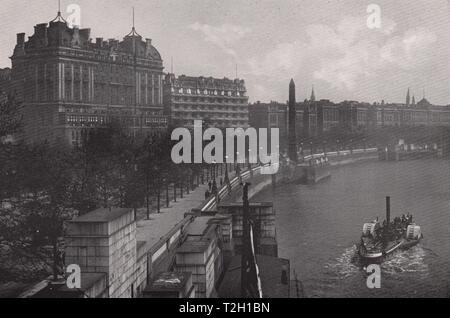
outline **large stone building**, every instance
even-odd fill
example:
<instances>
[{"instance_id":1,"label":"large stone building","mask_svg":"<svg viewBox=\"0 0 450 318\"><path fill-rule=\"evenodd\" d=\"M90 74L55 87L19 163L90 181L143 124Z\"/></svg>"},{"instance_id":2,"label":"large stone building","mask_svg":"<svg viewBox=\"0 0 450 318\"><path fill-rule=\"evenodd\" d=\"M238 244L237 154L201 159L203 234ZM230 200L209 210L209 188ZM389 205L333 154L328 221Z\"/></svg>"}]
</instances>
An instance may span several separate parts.
<instances>
[{"instance_id":1,"label":"large stone building","mask_svg":"<svg viewBox=\"0 0 450 318\"><path fill-rule=\"evenodd\" d=\"M12 58L12 88L19 100L23 101L22 110L24 117L24 131L22 137L27 143L45 140L51 143L63 143L74 144L80 141L81 132L84 128L97 127L114 120L118 121L132 133L151 134L167 128L167 120L163 113L163 62L159 53L153 45L151 39L144 39L134 29L120 41L112 39L105 41L101 37L92 42L90 29L70 28L59 12L52 22L35 25L34 34L26 40L24 33L17 34L17 42Z\"/></svg>"},{"instance_id":2,"label":"large stone building","mask_svg":"<svg viewBox=\"0 0 450 318\"><path fill-rule=\"evenodd\" d=\"M248 126L248 99L244 80L236 79L232 80L227 78L219 79L208 77L194 77L182 75L177 77L173 74L167 74L165 79L164 88L164 103L166 114L170 116L173 125L192 128L195 120L203 120L205 124L219 128L233 128L242 127L244 128Z\"/></svg>"}]
</instances>

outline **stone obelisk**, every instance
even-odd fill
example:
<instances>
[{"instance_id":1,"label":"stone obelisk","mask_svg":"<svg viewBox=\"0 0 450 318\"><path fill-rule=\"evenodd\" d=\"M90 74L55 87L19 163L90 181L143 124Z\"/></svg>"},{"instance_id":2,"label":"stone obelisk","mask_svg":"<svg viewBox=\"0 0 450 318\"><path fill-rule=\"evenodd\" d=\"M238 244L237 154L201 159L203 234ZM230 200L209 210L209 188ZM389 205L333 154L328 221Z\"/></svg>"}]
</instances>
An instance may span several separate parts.
<instances>
[{"instance_id":1,"label":"stone obelisk","mask_svg":"<svg viewBox=\"0 0 450 318\"><path fill-rule=\"evenodd\" d=\"M295 163L298 161L297 150L296 127L296 110L295 106L296 102L295 89L295 84L292 78L289 85L289 103L288 108L289 106L288 113L288 137L288 155L290 160Z\"/></svg>"}]
</instances>

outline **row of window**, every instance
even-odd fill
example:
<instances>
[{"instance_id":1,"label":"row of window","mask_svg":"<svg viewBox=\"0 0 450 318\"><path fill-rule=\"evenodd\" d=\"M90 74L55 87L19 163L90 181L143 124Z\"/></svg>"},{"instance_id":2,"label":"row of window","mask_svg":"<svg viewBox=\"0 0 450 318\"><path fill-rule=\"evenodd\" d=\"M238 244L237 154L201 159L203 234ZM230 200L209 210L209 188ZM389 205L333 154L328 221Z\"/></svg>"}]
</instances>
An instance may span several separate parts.
<instances>
[{"instance_id":1,"label":"row of window","mask_svg":"<svg viewBox=\"0 0 450 318\"><path fill-rule=\"evenodd\" d=\"M104 116L90 116L72 115L68 115L65 120L69 123L99 123L101 124L106 122L106 117ZM149 118L147 117L143 120L147 123L164 123L168 121L165 117L151 117ZM133 121L133 117L121 117L122 119L125 118L125 119ZM140 119L138 116L138 120Z\"/></svg>"},{"instance_id":2,"label":"row of window","mask_svg":"<svg viewBox=\"0 0 450 318\"><path fill-rule=\"evenodd\" d=\"M325 121L338 121L339 119L339 112L337 111L324 111L323 116Z\"/></svg>"},{"instance_id":3,"label":"row of window","mask_svg":"<svg viewBox=\"0 0 450 318\"><path fill-rule=\"evenodd\" d=\"M206 89L202 89L180 88L176 88L172 87L171 90L172 93L184 94L195 95L211 95L215 96L244 97L245 93L244 92L236 91L214 90Z\"/></svg>"},{"instance_id":4,"label":"row of window","mask_svg":"<svg viewBox=\"0 0 450 318\"><path fill-rule=\"evenodd\" d=\"M239 100L223 98L205 98L199 97L201 98L192 97L194 98L188 97L183 97L175 96L173 100L176 102L197 103L197 102L204 103L210 103L231 104L242 104L247 103L247 99L239 99Z\"/></svg>"},{"instance_id":5,"label":"row of window","mask_svg":"<svg viewBox=\"0 0 450 318\"><path fill-rule=\"evenodd\" d=\"M404 115L403 120L408 121L414 121L425 122L429 120L429 119L434 122L450 122L450 114L443 113L441 114L432 113L430 117L430 119L428 114L423 112L415 112L413 113L404 113ZM399 121L399 114L391 113L385 113L384 116L384 121ZM382 113L378 111L377 116L377 120L380 121L382 120Z\"/></svg>"},{"instance_id":6,"label":"row of window","mask_svg":"<svg viewBox=\"0 0 450 318\"><path fill-rule=\"evenodd\" d=\"M211 111L232 112L248 112L248 111L247 107L238 107L214 106L210 107L206 106L191 106L193 107L178 105L174 105L172 108L173 111L193 111L191 110L197 111L195 110L202 111Z\"/></svg>"},{"instance_id":7,"label":"row of window","mask_svg":"<svg viewBox=\"0 0 450 318\"><path fill-rule=\"evenodd\" d=\"M242 127L246 126L249 122L245 119L239 120L231 120L219 118L214 118L209 120L212 124L213 126L218 127L232 127L237 126ZM184 122L188 125L194 123L194 120L197 120L197 118L189 117L174 117L175 120Z\"/></svg>"},{"instance_id":8,"label":"row of window","mask_svg":"<svg viewBox=\"0 0 450 318\"><path fill-rule=\"evenodd\" d=\"M208 113L208 117L217 118L248 118L247 114L227 113L226 114L220 113ZM187 113L181 114L177 113L173 115L179 117L184 116L191 116L197 118L204 118L205 116L205 114L201 113L192 112L191 113Z\"/></svg>"}]
</instances>

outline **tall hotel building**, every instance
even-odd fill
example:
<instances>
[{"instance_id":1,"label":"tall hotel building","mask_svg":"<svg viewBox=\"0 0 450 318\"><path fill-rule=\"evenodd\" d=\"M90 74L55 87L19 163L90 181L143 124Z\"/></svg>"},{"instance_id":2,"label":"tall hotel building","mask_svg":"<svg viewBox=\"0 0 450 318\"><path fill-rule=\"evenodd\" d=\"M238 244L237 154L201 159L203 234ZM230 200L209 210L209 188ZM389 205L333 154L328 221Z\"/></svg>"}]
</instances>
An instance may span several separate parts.
<instances>
[{"instance_id":1,"label":"tall hotel building","mask_svg":"<svg viewBox=\"0 0 450 318\"><path fill-rule=\"evenodd\" d=\"M209 77L194 77L182 75L177 77L173 74L167 74L165 78L164 87L164 105L166 114L170 116L172 125L189 128L193 128L194 120L203 120L205 126L217 127L222 129L229 128L248 128L248 99L244 80L236 79L232 80L226 78L220 79Z\"/></svg>"},{"instance_id":2,"label":"tall hotel building","mask_svg":"<svg viewBox=\"0 0 450 318\"><path fill-rule=\"evenodd\" d=\"M51 22L36 25L32 36L25 40L25 33L17 34L17 42L12 58L12 86L18 99L22 102L22 113L24 117L24 127L22 137L25 142L35 142L45 140L52 144L56 143L75 144L79 142L83 129L102 126L111 121L118 121L133 134L153 134L167 128L167 119L163 114L163 62L159 53L152 44L150 39L145 40L133 29L122 41L111 39L105 42L101 37L92 42L89 29L70 28L59 12L57 17Z\"/></svg>"}]
</instances>

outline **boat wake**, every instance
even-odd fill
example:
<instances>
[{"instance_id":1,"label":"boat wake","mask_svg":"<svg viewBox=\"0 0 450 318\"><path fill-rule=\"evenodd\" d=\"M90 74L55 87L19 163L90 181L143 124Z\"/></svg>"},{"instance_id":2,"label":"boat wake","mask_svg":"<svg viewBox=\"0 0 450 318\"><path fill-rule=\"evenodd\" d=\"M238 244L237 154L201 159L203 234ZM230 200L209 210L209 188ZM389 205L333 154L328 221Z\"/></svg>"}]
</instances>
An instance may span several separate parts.
<instances>
[{"instance_id":1,"label":"boat wake","mask_svg":"<svg viewBox=\"0 0 450 318\"><path fill-rule=\"evenodd\" d=\"M430 272L427 264L425 262L426 253L424 249L419 246L415 246L410 249L398 252L391 258L387 260L381 265L382 271L388 274L394 275L400 273L418 273L426 275Z\"/></svg>"},{"instance_id":2,"label":"boat wake","mask_svg":"<svg viewBox=\"0 0 450 318\"><path fill-rule=\"evenodd\" d=\"M328 263L324 266L330 274L334 274L340 278L346 278L354 275L359 272L360 268L355 262L355 255L357 255L357 246L355 245L347 249L337 258L336 258L334 262Z\"/></svg>"},{"instance_id":3,"label":"boat wake","mask_svg":"<svg viewBox=\"0 0 450 318\"><path fill-rule=\"evenodd\" d=\"M426 250L419 246L415 246L407 250L397 252L381 264L382 273L390 275L396 275L402 273L415 273L428 274L429 270L428 266L425 262ZM324 266L329 274L337 276L336 278L347 278L362 272L366 264L363 264L360 260L358 254L358 249L356 245L352 246L352 247L345 249L343 253L333 261Z\"/></svg>"}]
</instances>

